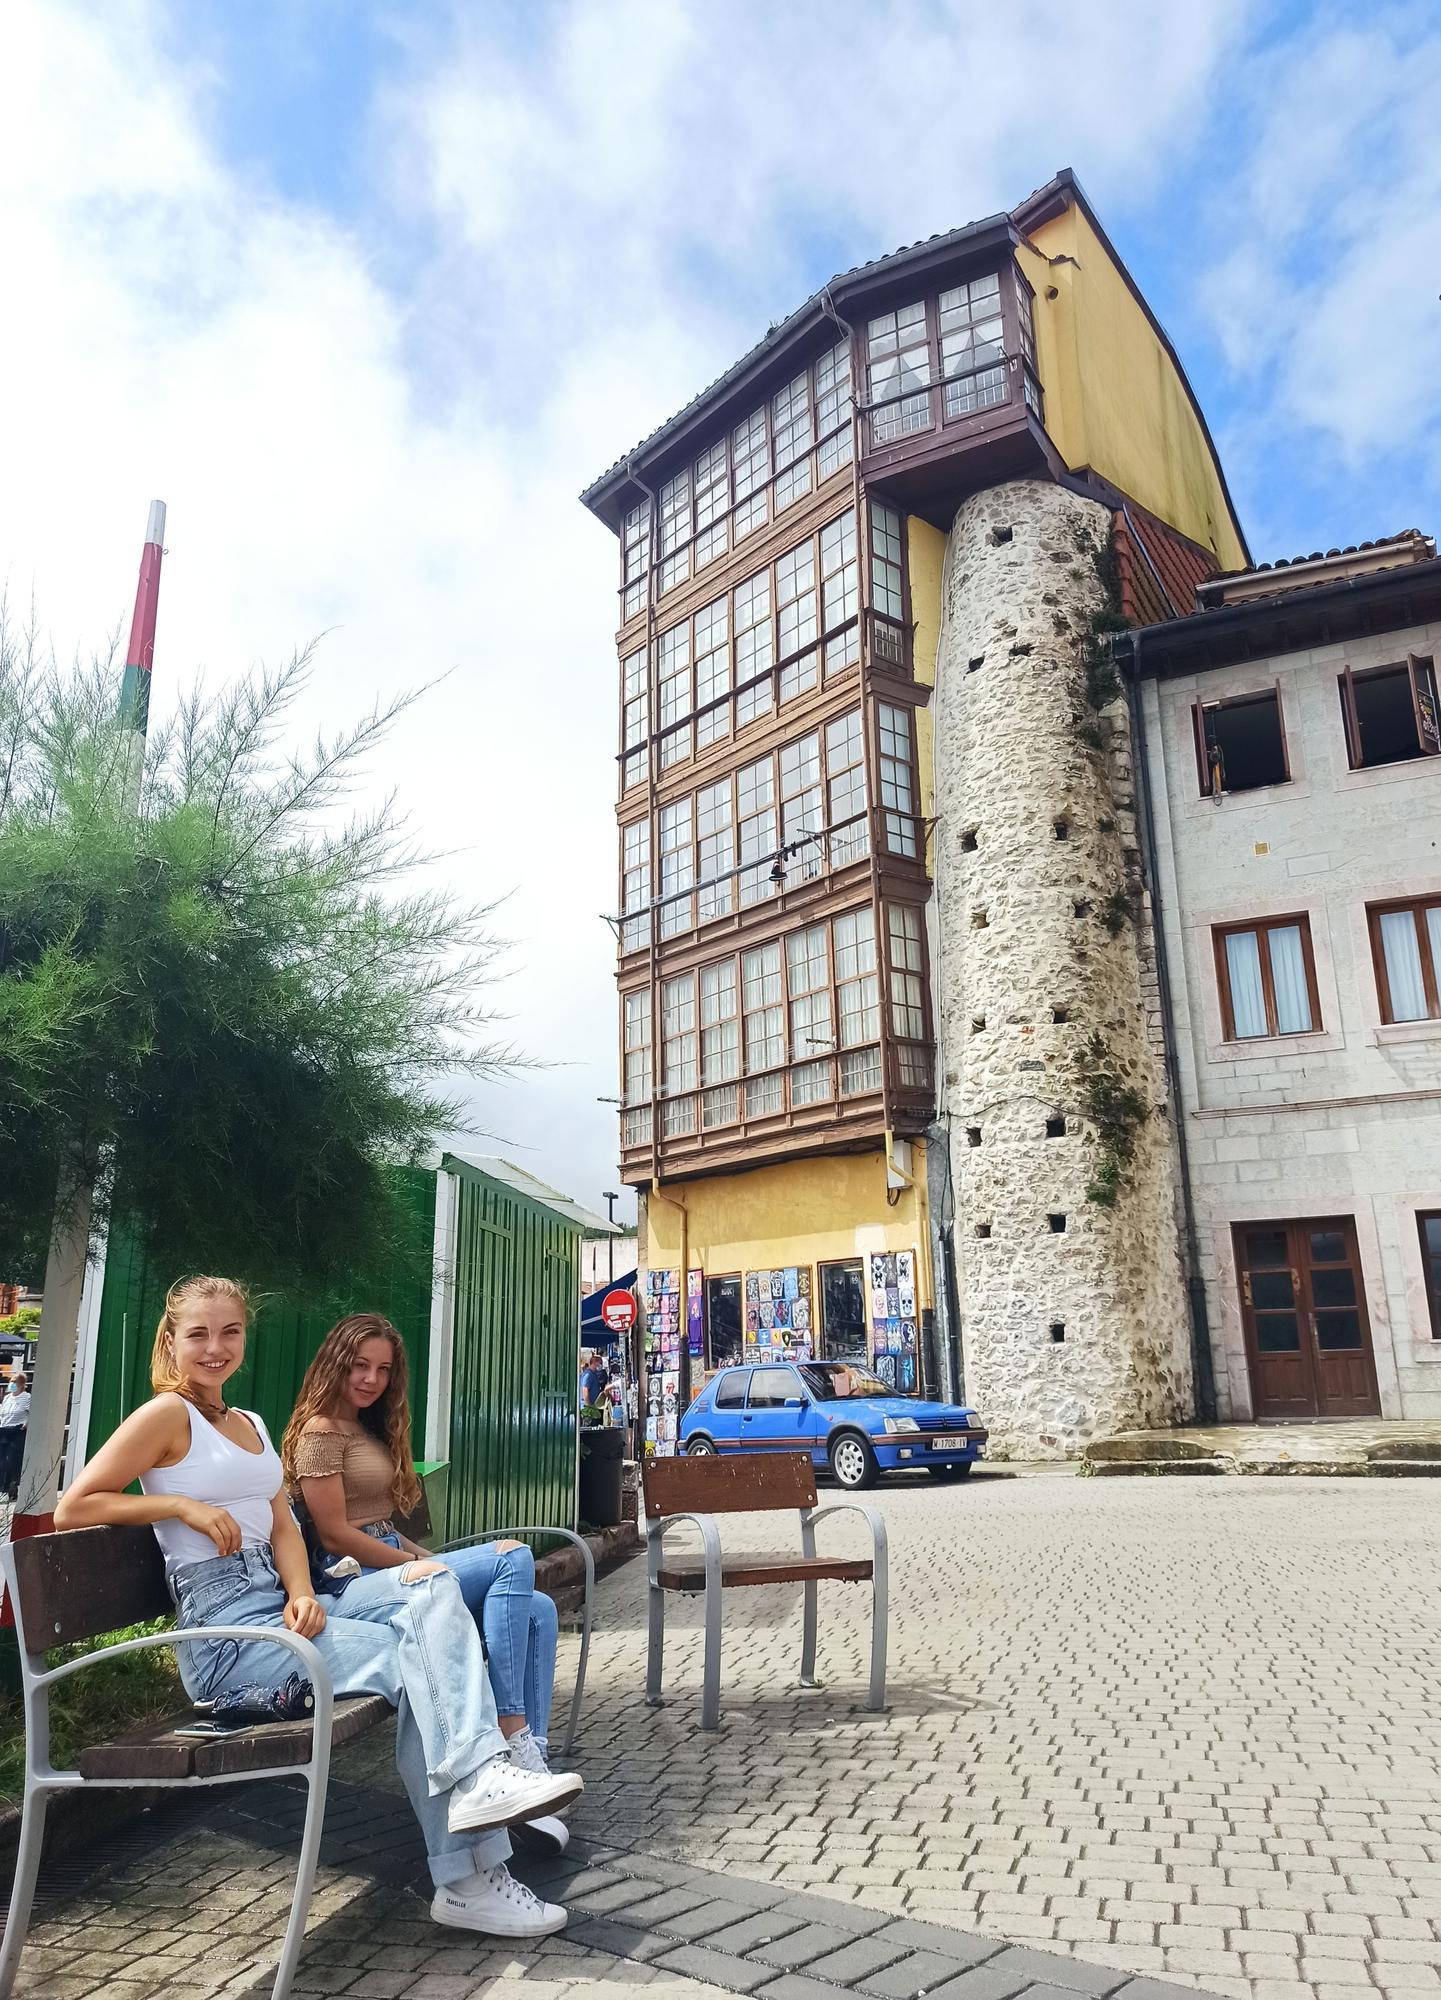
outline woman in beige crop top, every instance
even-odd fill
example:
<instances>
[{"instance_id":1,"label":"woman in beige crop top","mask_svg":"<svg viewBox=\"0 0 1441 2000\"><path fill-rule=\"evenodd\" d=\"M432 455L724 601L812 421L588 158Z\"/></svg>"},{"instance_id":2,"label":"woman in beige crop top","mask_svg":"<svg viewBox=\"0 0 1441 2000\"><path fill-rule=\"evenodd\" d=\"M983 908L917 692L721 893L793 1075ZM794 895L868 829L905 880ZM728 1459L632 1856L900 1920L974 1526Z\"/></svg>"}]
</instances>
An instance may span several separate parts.
<instances>
[{"instance_id":1,"label":"woman in beige crop top","mask_svg":"<svg viewBox=\"0 0 1441 2000\"><path fill-rule=\"evenodd\" d=\"M323 1550L322 1571L351 1556L365 1572L396 1566L427 1553L396 1530L392 1516L413 1509L421 1496L412 1461L407 1358L403 1338L394 1326L377 1314L358 1314L341 1321L327 1336L304 1378L281 1448L288 1483L305 1503ZM536 1589L532 1552L519 1542L499 1540L440 1557L460 1582L462 1595L484 1637L499 1723L513 1761L542 1773L556 1659L557 1617L552 1599ZM542 1832L549 1844L563 1844L549 1824Z\"/></svg>"}]
</instances>

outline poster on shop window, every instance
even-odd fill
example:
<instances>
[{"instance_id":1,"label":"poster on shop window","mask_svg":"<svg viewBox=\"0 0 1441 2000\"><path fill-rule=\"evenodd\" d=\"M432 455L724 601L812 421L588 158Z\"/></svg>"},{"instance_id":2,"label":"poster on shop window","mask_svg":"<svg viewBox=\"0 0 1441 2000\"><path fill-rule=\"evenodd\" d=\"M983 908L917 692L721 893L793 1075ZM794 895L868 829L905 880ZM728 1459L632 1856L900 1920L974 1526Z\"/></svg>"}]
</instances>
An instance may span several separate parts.
<instances>
[{"instance_id":1,"label":"poster on shop window","mask_svg":"<svg viewBox=\"0 0 1441 2000\"><path fill-rule=\"evenodd\" d=\"M745 1341L747 1358L786 1358L806 1361L812 1356L811 1275L810 1267L783 1267L745 1273Z\"/></svg>"},{"instance_id":2,"label":"poster on shop window","mask_svg":"<svg viewBox=\"0 0 1441 2000\"><path fill-rule=\"evenodd\" d=\"M874 1252L868 1256L867 1287L869 1295L871 1343L876 1372L888 1384L907 1391L916 1387L919 1318L917 1309L916 1260L914 1251L882 1253Z\"/></svg>"}]
</instances>

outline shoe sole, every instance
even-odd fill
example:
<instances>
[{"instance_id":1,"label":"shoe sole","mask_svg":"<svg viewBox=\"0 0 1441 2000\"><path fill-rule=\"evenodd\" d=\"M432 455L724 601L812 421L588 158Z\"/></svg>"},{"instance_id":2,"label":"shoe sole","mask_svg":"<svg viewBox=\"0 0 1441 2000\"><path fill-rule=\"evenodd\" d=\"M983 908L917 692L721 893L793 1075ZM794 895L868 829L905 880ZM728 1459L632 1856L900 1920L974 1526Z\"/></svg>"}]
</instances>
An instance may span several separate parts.
<instances>
[{"instance_id":1,"label":"shoe sole","mask_svg":"<svg viewBox=\"0 0 1441 2000\"><path fill-rule=\"evenodd\" d=\"M522 1803L468 1808L469 1800L452 1796L452 1803L448 1811L448 1830L455 1833L503 1827L557 1813L580 1796L584 1789L583 1780L577 1776L553 1776L539 1794Z\"/></svg>"},{"instance_id":2,"label":"shoe sole","mask_svg":"<svg viewBox=\"0 0 1441 2000\"><path fill-rule=\"evenodd\" d=\"M558 1918L534 1924L526 1924L519 1921L512 1927L493 1921L489 1922L471 1921L457 1912L431 1904L432 1920L446 1927L459 1928L485 1935L514 1940L536 1939L557 1933L564 1928L568 1920L568 1913L561 1909Z\"/></svg>"},{"instance_id":3,"label":"shoe sole","mask_svg":"<svg viewBox=\"0 0 1441 2000\"><path fill-rule=\"evenodd\" d=\"M525 1850L554 1857L567 1851L570 1832L557 1817L543 1816L536 1820L516 1823L511 1828L512 1837Z\"/></svg>"}]
</instances>

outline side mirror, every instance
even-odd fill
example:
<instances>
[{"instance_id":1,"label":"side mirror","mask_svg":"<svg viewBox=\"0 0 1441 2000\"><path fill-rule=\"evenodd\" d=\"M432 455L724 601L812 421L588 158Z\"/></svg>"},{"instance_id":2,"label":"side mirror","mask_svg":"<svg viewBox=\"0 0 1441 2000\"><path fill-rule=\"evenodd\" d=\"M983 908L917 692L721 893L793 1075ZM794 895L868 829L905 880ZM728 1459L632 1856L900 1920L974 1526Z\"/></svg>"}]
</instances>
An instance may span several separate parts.
<instances>
[{"instance_id":1,"label":"side mirror","mask_svg":"<svg viewBox=\"0 0 1441 2000\"><path fill-rule=\"evenodd\" d=\"M785 1397L783 1408L792 1409L798 1409L804 1407L803 1398L797 1395Z\"/></svg>"}]
</instances>

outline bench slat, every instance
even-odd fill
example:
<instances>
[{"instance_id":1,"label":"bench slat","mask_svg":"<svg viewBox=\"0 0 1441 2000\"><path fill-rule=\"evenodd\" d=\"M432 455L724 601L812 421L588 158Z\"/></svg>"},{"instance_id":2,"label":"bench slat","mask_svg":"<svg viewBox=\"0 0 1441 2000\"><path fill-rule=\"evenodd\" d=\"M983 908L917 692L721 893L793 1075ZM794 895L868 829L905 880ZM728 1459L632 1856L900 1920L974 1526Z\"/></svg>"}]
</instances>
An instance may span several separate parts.
<instances>
[{"instance_id":1,"label":"bench slat","mask_svg":"<svg viewBox=\"0 0 1441 2000\"><path fill-rule=\"evenodd\" d=\"M173 1606L165 1583L163 1560L153 1530L147 1526L105 1526L25 1538L12 1544L27 1646L35 1652L108 1634L122 1627L173 1615Z\"/></svg>"},{"instance_id":2,"label":"bench slat","mask_svg":"<svg viewBox=\"0 0 1441 2000\"><path fill-rule=\"evenodd\" d=\"M310 1755L311 1729L309 1723L277 1722L212 1737L183 1737L174 1731L201 1719L188 1709L145 1725L113 1741L81 1750L76 1764L83 1777L142 1782L161 1778L211 1777L306 1762ZM363 1695L336 1700L332 1743L337 1746L364 1733L391 1714L388 1703L378 1695Z\"/></svg>"},{"instance_id":3,"label":"bench slat","mask_svg":"<svg viewBox=\"0 0 1441 2000\"><path fill-rule=\"evenodd\" d=\"M817 1499L814 1469L808 1456L802 1453L751 1453L727 1458L706 1456L645 1460L643 1470L646 1518L655 1520L677 1513L719 1513L811 1508Z\"/></svg>"},{"instance_id":4,"label":"bench slat","mask_svg":"<svg viewBox=\"0 0 1441 2000\"><path fill-rule=\"evenodd\" d=\"M871 1580L875 1568L871 1559L808 1558L785 1554L773 1556L748 1554L722 1558L721 1572L723 1588L798 1581L807 1582L825 1580L860 1582ZM657 1580L663 1590L701 1593L705 1587L705 1566L702 1558L669 1561L660 1569Z\"/></svg>"}]
</instances>

